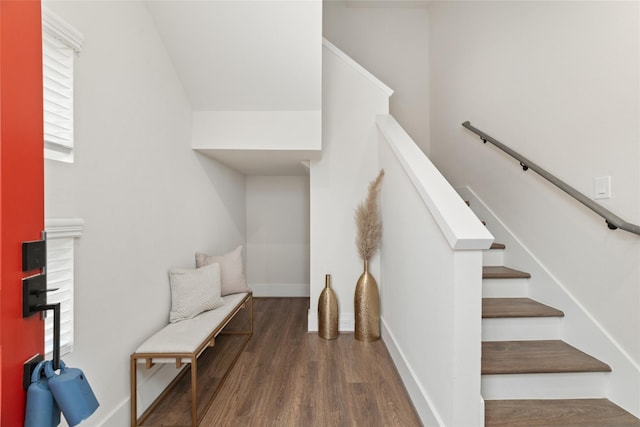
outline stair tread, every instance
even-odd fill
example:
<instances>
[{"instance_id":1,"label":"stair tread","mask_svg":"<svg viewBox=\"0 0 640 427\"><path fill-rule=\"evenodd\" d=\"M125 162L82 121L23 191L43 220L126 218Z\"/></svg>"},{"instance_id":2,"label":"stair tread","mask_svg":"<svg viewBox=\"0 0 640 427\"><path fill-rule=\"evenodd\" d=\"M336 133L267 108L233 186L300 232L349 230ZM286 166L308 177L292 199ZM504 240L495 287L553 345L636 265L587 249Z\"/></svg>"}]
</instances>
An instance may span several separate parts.
<instances>
[{"instance_id":1,"label":"stair tread","mask_svg":"<svg viewBox=\"0 0 640 427\"><path fill-rule=\"evenodd\" d=\"M521 374L544 373L611 372L611 368L606 364L560 340L541 340L537 341L491 341L482 343L482 374Z\"/></svg>"},{"instance_id":2,"label":"stair tread","mask_svg":"<svg viewBox=\"0 0 640 427\"><path fill-rule=\"evenodd\" d=\"M496 250L500 249L504 249L506 248L505 244L499 243L495 243L495 242L491 245L490 249L496 249Z\"/></svg>"},{"instance_id":3,"label":"stair tread","mask_svg":"<svg viewBox=\"0 0 640 427\"><path fill-rule=\"evenodd\" d=\"M485 400L485 427L534 427L538 426L553 427L581 427L622 426L640 426L640 420L628 412L606 399L560 399L556 400Z\"/></svg>"},{"instance_id":4,"label":"stair tread","mask_svg":"<svg viewBox=\"0 0 640 427\"><path fill-rule=\"evenodd\" d=\"M538 302L529 298L482 298L482 318L512 318L535 317L563 317L564 313L562 311Z\"/></svg>"},{"instance_id":5,"label":"stair tread","mask_svg":"<svg viewBox=\"0 0 640 427\"><path fill-rule=\"evenodd\" d=\"M530 278L531 276L529 273L517 270L509 267L503 266L483 266L483 279L498 279L521 278Z\"/></svg>"}]
</instances>

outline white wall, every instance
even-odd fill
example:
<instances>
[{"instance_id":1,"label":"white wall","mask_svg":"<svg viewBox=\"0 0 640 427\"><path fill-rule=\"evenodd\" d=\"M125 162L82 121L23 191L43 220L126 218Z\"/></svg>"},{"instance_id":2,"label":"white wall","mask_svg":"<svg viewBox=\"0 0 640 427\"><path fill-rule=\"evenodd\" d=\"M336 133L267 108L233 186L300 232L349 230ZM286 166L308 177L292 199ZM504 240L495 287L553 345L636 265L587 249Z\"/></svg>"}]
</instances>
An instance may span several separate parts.
<instances>
[{"instance_id":1,"label":"white wall","mask_svg":"<svg viewBox=\"0 0 640 427\"><path fill-rule=\"evenodd\" d=\"M247 176L246 181L246 216L247 238L246 252L247 260L247 281L256 296L309 296L309 178L305 176Z\"/></svg>"},{"instance_id":2,"label":"white wall","mask_svg":"<svg viewBox=\"0 0 640 427\"><path fill-rule=\"evenodd\" d=\"M85 35L83 50L76 61L76 152L74 165L46 161L46 217L79 217L85 219L85 231L77 242L75 352L64 359L68 365L83 368L102 406L85 425L128 426L129 402L129 356L145 338L167 323L170 299L167 269L176 266L194 266L194 251L223 252L245 242L245 177L193 151L190 144L191 110L172 65L143 2L78 2L46 2L45 4Z\"/></svg>"},{"instance_id":3,"label":"white wall","mask_svg":"<svg viewBox=\"0 0 640 427\"><path fill-rule=\"evenodd\" d=\"M370 72L394 89L394 93L390 100L390 112L425 152L429 150L428 54L428 17L425 2L414 1L408 2L392 2L368 1L360 2L332 0L323 2L323 34L326 38Z\"/></svg>"},{"instance_id":4,"label":"white wall","mask_svg":"<svg viewBox=\"0 0 640 427\"><path fill-rule=\"evenodd\" d=\"M356 229L354 219L354 211L358 203L366 197L368 183L376 177L378 172L377 133L375 125L376 114L388 114L388 98L391 93L389 89L329 43L325 42L323 50L323 148L322 159L311 161L310 174L310 292L309 331L318 331L317 302L324 283L325 274L332 274L332 285L337 295L341 330L353 330L354 294L355 285L363 269L363 264L358 255L355 245ZM370 269L375 278L379 278L379 258L377 254L372 260Z\"/></svg>"},{"instance_id":5,"label":"white wall","mask_svg":"<svg viewBox=\"0 0 640 427\"><path fill-rule=\"evenodd\" d=\"M612 175L612 198L600 203L629 222L640 223L640 89L639 84L640 20L638 2L434 2L429 9L430 30L431 152L434 162L455 186L469 185L479 196L636 362L640 362L640 238L623 231L609 231L601 219L531 172L524 173L514 160L479 140L459 125L466 120L519 152L587 195L592 195L594 176Z\"/></svg>"}]
</instances>

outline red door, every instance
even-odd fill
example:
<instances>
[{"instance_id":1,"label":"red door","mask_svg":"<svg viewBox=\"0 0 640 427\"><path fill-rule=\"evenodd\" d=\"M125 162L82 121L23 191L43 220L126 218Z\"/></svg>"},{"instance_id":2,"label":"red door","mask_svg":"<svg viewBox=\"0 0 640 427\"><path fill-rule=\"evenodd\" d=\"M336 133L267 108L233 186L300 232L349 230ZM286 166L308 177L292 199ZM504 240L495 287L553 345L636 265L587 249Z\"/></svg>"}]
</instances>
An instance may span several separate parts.
<instances>
[{"instance_id":1,"label":"red door","mask_svg":"<svg viewBox=\"0 0 640 427\"><path fill-rule=\"evenodd\" d=\"M39 240L44 226L44 216L42 87L41 0L0 0L0 366L0 426L18 427L24 424L25 393L22 386L24 362L37 353L43 353L43 323L37 315L22 319L22 278L38 272L22 273L21 245L22 241Z\"/></svg>"}]
</instances>

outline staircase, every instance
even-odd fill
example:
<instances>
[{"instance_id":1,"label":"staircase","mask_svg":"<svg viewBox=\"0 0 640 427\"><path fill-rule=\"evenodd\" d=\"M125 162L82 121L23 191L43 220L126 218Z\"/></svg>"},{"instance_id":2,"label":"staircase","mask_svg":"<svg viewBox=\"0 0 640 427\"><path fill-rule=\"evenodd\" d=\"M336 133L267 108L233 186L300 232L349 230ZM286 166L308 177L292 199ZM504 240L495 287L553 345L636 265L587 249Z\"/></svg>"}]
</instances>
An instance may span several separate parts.
<instances>
[{"instance_id":1,"label":"staircase","mask_svg":"<svg viewBox=\"0 0 640 427\"><path fill-rule=\"evenodd\" d=\"M483 262L482 342L482 393L485 400L485 427L507 426L511 427L554 426L640 426L640 420L604 397L604 378L612 369L605 363L587 354L559 339L559 331L564 314L561 310L528 298L527 287L533 284L529 273L504 266L505 245L495 243L485 254Z\"/></svg>"}]
</instances>

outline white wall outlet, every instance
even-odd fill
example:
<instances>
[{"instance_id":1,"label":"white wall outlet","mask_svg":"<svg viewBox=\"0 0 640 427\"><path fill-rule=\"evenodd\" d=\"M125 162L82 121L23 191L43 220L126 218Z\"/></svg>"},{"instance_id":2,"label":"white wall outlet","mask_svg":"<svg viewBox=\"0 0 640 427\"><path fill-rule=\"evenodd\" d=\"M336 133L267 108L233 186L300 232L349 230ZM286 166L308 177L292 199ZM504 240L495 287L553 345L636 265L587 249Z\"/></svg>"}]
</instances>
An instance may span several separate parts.
<instances>
[{"instance_id":1,"label":"white wall outlet","mask_svg":"<svg viewBox=\"0 0 640 427\"><path fill-rule=\"evenodd\" d=\"M611 176L604 176L602 177L596 177L594 183L594 199L607 199L611 198Z\"/></svg>"}]
</instances>

